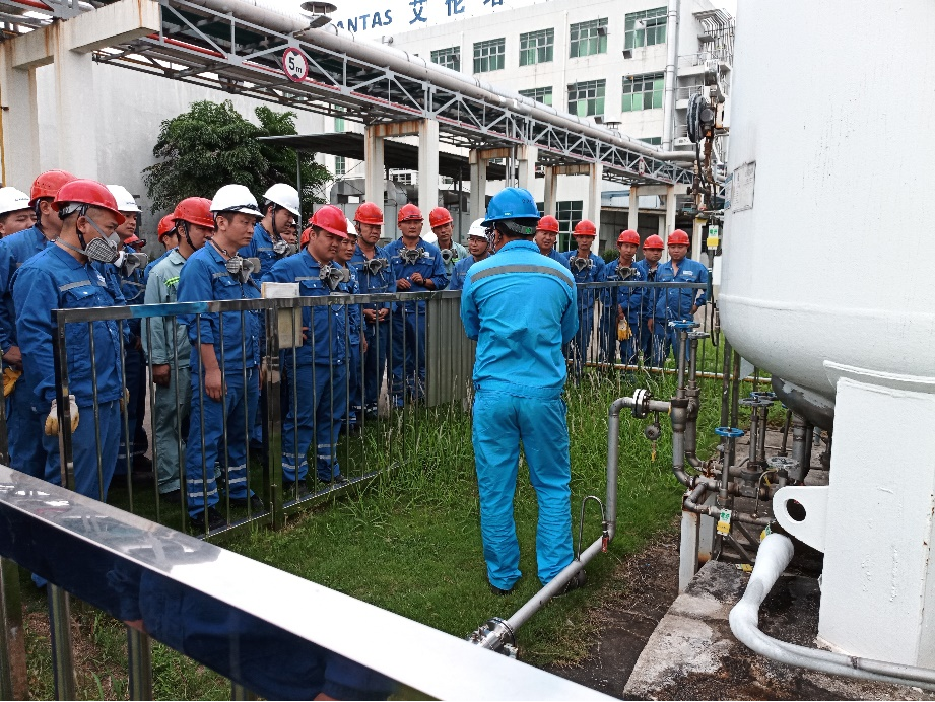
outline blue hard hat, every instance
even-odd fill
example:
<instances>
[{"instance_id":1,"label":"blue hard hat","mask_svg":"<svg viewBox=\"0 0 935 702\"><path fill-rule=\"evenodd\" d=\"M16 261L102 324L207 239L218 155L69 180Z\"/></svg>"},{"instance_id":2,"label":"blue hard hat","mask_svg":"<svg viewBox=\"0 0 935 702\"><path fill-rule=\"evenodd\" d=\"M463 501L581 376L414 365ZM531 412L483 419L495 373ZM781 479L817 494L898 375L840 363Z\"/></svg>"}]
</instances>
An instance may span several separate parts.
<instances>
[{"instance_id":1,"label":"blue hard hat","mask_svg":"<svg viewBox=\"0 0 935 702\"><path fill-rule=\"evenodd\" d=\"M487 226L496 221L529 218L538 220L540 215L533 196L528 190L510 187L503 190L494 196L488 205L483 225Z\"/></svg>"}]
</instances>

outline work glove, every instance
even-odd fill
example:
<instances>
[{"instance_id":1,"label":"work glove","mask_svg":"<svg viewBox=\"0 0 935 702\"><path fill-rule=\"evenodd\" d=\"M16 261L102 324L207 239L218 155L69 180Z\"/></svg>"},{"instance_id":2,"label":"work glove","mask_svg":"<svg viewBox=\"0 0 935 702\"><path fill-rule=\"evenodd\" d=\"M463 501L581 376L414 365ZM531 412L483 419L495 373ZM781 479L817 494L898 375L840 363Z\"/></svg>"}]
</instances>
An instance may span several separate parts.
<instances>
[{"instance_id":1,"label":"work glove","mask_svg":"<svg viewBox=\"0 0 935 702\"><path fill-rule=\"evenodd\" d=\"M59 434L59 419L57 413L57 400L53 400L51 406L50 412L45 423L45 434L49 436L55 436ZM68 395L71 424L71 431L74 432L79 424L79 414L74 395Z\"/></svg>"},{"instance_id":2,"label":"work glove","mask_svg":"<svg viewBox=\"0 0 935 702\"><path fill-rule=\"evenodd\" d=\"M3 384L3 393L4 397L8 397L14 390L15 384L23 372L6 365L3 370L2 376Z\"/></svg>"}]
</instances>

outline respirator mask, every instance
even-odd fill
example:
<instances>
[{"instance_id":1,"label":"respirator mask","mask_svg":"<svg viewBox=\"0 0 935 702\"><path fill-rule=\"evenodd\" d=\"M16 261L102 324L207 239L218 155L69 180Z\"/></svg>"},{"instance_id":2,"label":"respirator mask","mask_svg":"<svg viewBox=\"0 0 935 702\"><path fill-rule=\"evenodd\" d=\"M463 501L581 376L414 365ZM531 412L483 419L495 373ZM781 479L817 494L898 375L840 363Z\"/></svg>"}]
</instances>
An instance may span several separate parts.
<instances>
[{"instance_id":1,"label":"respirator mask","mask_svg":"<svg viewBox=\"0 0 935 702\"><path fill-rule=\"evenodd\" d=\"M348 282L350 279L350 273L349 269L329 263L321 267L320 278L333 292L337 288L339 284Z\"/></svg>"},{"instance_id":2,"label":"respirator mask","mask_svg":"<svg viewBox=\"0 0 935 702\"><path fill-rule=\"evenodd\" d=\"M290 244L280 237L273 242L272 249L275 254L280 257L289 256L297 252L297 248L294 244Z\"/></svg>"},{"instance_id":3,"label":"respirator mask","mask_svg":"<svg viewBox=\"0 0 935 702\"><path fill-rule=\"evenodd\" d=\"M248 283L252 274L260 271L261 265L259 259L255 258L246 258L236 255L227 260L225 264L226 269L231 278L242 284Z\"/></svg>"},{"instance_id":4,"label":"respirator mask","mask_svg":"<svg viewBox=\"0 0 935 702\"><path fill-rule=\"evenodd\" d=\"M576 256L571 258L569 262L573 270L580 273L591 268L593 264L592 260L589 258L584 258Z\"/></svg>"},{"instance_id":5,"label":"respirator mask","mask_svg":"<svg viewBox=\"0 0 935 702\"><path fill-rule=\"evenodd\" d=\"M441 251L442 261L447 265L452 262L458 260L458 255L457 251L450 249L445 249Z\"/></svg>"},{"instance_id":6,"label":"respirator mask","mask_svg":"<svg viewBox=\"0 0 935 702\"><path fill-rule=\"evenodd\" d=\"M145 268L148 262L148 256L143 253L132 253L125 251L119 251L116 258L113 262L123 277L128 277L135 271L139 269ZM100 241L99 239L95 239L92 244L96 241Z\"/></svg>"},{"instance_id":7,"label":"respirator mask","mask_svg":"<svg viewBox=\"0 0 935 702\"><path fill-rule=\"evenodd\" d=\"M420 247L412 250L404 249L400 251L400 257L406 265L414 265L426 254L423 248Z\"/></svg>"},{"instance_id":8,"label":"respirator mask","mask_svg":"<svg viewBox=\"0 0 935 702\"><path fill-rule=\"evenodd\" d=\"M389 262L383 258L374 258L362 264L361 268L362 272L365 272L372 276L380 275L382 271L388 268Z\"/></svg>"}]
</instances>

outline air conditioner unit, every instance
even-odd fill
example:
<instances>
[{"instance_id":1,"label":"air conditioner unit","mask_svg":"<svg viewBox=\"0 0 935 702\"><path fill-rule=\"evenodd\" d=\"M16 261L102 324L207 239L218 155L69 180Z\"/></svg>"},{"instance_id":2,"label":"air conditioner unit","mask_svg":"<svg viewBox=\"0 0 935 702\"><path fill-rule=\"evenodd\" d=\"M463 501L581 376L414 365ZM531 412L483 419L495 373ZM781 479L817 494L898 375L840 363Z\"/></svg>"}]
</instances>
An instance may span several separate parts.
<instances>
[{"instance_id":1,"label":"air conditioner unit","mask_svg":"<svg viewBox=\"0 0 935 702\"><path fill-rule=\"evenodd\" d=\"M604 121L602 116L593 116L593 119L595 123L599 125L603 124L603 120Z\"/></svg>"}]
</instances>

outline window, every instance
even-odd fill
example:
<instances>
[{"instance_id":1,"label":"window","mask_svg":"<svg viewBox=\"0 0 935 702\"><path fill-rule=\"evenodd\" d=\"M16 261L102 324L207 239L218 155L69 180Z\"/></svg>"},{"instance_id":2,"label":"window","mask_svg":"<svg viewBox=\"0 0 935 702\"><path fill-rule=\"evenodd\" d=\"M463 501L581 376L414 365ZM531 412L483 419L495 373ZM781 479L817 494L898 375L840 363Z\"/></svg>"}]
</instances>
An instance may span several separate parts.
<instances>
[{"instance_id":1,"label":"window","mask_svg":"<svg viewBox=\"0 0 935 702\"><path fill-rule=\"evenodd\" d=\"M559 222L559 228L560 232L556 244L557 250L564 252L576 248L572 238L571 233L575 224L583 219L583 201L560 201L556 203L556 217Z\"/></svg>"},{"instance_id":2,"label":"window","mask_svg":"<svg viewBox=\"0 0 935 702\"><path fill-rule=\"evenodd\" d=\"M505 39L497 39L495 40L475 43L473 46L473 69L474 73L480 73L503 69L505 68Z\"/></svg>"},{"instance_id":3,"label":"window","mask_svg":"<svg viewBox=\"0 0 935 702\"><path fill-rule=\"evenodd\" d=\"M461 71L460 47L450 47L452 48L443 49L435 51L431 51L430 58L431 62L456 71Z\"/></svg>"},{"instance_id":4,"label":"window","mask_svg":"<svg viewBox=\"0 0 935 702\"><path fill-rule=\"evenodd\" d=\"M553 61L554 28L520 34L520 66L524 66Z\"/></svg>"},{"instance_id":5,"label":"window","mask_svg":"<svg viewBox=\"0 0 935 702\"><path fill-rule=\"evenodd\" d=\"M546 105L551 106L552 104L552 86L529 89L519 91L522 96L529 97Z\"/></svg>"},{"instance_id":6,"label":"window","mask_svg":"<svg viewBox=\"0 0 935 702\"><path fill-rule=\"evenodd\" d=\"M344 176L346 172L346 164L345 157L341 156L335 156L335 176Z\"/></svg>"},{"instance_id":7,"label":"window","mask_svg":"<svg viewBox=\"0 0 935 702\"><path fill-rule=\"evenodd\" d=\"M648 137L646 138L640 138L639 141L646 143L650 145L655 145L659 146L662 142L662 137Z\"/></svg>"},{"instance_id":8,"label":"window","mask_svg":"<svg viewBox=\"0 0 935 702\"><path fill-rule=\"evenodd\" d=\"M334 124L335 132L341 133L345 131L345 121L343 117L337 117L337 115L334 119ZM335 112L340 113L346 112L346 108L339 106L335 106Z\"/></svg>"},{"instance_id":9,"label":"window","mask_svg":"<svg viewBox=\"0 0 935 702\"><path fill-rule=\"evenodd\" d=\"M579 117L600 116L604 115L605 79L592 81L580 82L569 86L568 93L568 112Z\"/></svg>"},{"instance_id":10,"label":"window","mask_svg":"<svg viewBox=\"0 0 935 702\"><path fill-rule=\"evenodd\" d=\"M401 171L391 171L390 176L391 180L401 185L415 185L415 179L412 171Z\"/></svg>"},{"instance_id":11,"label":"window","mask_svg":"<svg viewBox=\"0 0 935 702\"><path fill-rule=\"evenodd\" d=\"M664 73L655 73L623 78L622 93L622 112L628 112L663 108Z\"/></svg>"},{"instance_id":12,"label":"window","mask_svg":"<svg viewBox=\"0 0 935 702\"><path fill-rule=\"evenodd\" d=\"M625 14L625 30L624 49L630 49L666 43L666 29L667 23L666 6L653 9Z\"/></svg>"},{"instance_id":13,"label":"window","mask_svg":"<svg viewBox=\"0 0 935 702\"><path fill-rule=\"evenodd\" d=\"M539 217L541 218L545 215L544 206L544 202L537 202L536 205L539 212Z\"/></svg>"},{"instance_id":14,"label":"window","mask_svg":"<svg viewBox=\"0 0 935 702\"><path fill-rule=\"evenodd\" d=\"M602 18L593 21L571 24L571 44L570 57L575 58L607 53L607 18Z\"/></svg>"}]
</instances>

